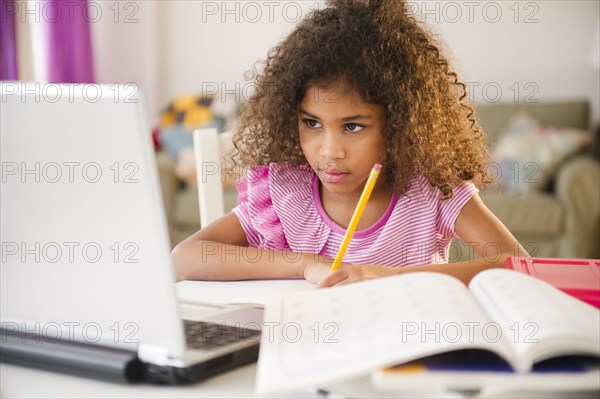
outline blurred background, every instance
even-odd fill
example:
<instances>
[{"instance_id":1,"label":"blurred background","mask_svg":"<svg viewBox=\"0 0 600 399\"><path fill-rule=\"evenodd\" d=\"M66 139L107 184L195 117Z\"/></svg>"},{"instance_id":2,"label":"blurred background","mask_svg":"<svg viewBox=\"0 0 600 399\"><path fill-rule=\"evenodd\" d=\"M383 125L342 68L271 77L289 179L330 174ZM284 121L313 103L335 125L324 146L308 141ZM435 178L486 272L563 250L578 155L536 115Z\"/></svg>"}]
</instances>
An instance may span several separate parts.
<instances>
[{"instance_id":1,"label":"blurred background","mask_svg":"<svg viewBox=\"0 0 600 399\"><path fill-rule=\"evenodd\" d=\"M323 1L309 0L281 1L205 1L201 0L169 1L24 1L2 0L3 48L8 37L4 30L5 22L14 17L18 52L18 79L48 81L47 62L58 56L56 46L53 53L47 54L43 25L58 25L53 21L68 22L69 18L82 19L89 27L94 81L99 83L134 82L139 84L147 99L149 115L156 116L171 99L184 93L198 93L205 89L221 89L233 100L235 91L251 90L243 73L252 69L253 63L266 57L268 49L277 44L309 10L325 6ZM447 49L462 80L472 83L473 102L498 101L518 101L581 97L591 99L594 122L600 121L599 66L598 48L600 3L596 0L574 1L564 0L510 1L411 1L408 7L447 44ZM85 39L81 29L70 33Z\"/></svg>"},{"instance_id":2,"label":"blurred background","mask_svg":"<svg viewBox=\"0 0 600 399\"><path fill-rule=\"evenodd\" d=\"M600 123L600 2L595 0L573 1L542 0L534 1L424 1L408 1L410 11L437 35L460 77L469 87L470 96L492 145L497 183L487 192L486 203L533 254L548 256L599 257L600 223L600 177L598 163L598 127ZM199 227L198 205L190 132L195 127L217 127L220 131L233 129L244 101L252 94L255 61L265 60L268 50L279 42L303 16L314 9L326 7L324 2L313 0L277 1L102 1L30 1L2 0L1 79L48 82L135 83L142 90L153 132L173 244L179 241ZM452 249L457 260L467 256L463 246ZM226 198L229 207L236 203L234 189Z\"/></svg>"}]
</instances>

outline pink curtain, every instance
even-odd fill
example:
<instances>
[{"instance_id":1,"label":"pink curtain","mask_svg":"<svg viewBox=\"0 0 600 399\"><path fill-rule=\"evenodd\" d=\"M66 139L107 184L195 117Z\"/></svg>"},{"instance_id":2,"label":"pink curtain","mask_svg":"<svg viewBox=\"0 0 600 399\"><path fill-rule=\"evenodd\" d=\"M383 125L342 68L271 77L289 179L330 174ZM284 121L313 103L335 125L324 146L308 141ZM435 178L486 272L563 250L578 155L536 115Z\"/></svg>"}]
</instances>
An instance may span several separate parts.
<instances>
[{"instance_id":1,"label":"pink curtain","mask_svg":"<svg viewBox=\"0 0 600 399\"><path fill-rule=\"evenodd\" d=\"M47 7L47 18L49 61L48 81L52 82L79 83L89 83L94 82L93 58L90 29L90 11L88 15L88 0L46 0L44 7Z\"/></svg>"},{"instance_id":2,"label":"pink curtain","mask_svg":"<svg viewBox=\"0 0 600 399\"><path fill-rule=\"evenodd\" d=\"M17 52L15 21L17 13L16 5L14 0L0 0L0 59L0 80L18 80Z\"/></svg>"}]
</instances>

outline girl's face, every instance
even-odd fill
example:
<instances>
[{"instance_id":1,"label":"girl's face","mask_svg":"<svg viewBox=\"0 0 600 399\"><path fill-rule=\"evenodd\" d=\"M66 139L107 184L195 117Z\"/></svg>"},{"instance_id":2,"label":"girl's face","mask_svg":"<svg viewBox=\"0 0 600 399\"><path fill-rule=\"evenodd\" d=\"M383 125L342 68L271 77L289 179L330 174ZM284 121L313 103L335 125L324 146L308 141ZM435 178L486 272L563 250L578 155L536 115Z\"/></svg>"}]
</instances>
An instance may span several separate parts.
<instances>
[{"instance_id":1,"label":"girl's face","mask_svg":"<svg viewBox=\"0 0 600 399\"><path fill-rule=\"evenodd\" d=\"M382 106L365 102L357 92L346 85L337 84L332 87L309 86L299 106L299 130L301 147L308 162L318 175L324 190L341 195L360 195L372 168L375 163L381 162L385 154L385 144L382 133L385 120Z\"/></svg>"}]
</instances>

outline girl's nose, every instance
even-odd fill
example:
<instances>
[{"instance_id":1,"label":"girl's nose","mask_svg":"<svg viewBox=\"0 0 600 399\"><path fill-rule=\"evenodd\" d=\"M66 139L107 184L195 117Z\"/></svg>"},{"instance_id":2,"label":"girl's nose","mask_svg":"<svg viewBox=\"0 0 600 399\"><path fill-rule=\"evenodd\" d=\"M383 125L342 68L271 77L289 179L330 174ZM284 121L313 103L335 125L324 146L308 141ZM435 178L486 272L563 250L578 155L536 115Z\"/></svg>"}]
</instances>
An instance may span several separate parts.
<instances>
[{"instance_id":1,"label":"girl's nose","mask_svg":"<svg viewBox=\"0 0 600 399\"><path fill-rule=\"evenodd\" d=\"M326 161L334 161L345 157L345 152L341 140L335 132L325 132L322 136L322 140L320 144L319 155Z\"/></svg>"}]
</instances>

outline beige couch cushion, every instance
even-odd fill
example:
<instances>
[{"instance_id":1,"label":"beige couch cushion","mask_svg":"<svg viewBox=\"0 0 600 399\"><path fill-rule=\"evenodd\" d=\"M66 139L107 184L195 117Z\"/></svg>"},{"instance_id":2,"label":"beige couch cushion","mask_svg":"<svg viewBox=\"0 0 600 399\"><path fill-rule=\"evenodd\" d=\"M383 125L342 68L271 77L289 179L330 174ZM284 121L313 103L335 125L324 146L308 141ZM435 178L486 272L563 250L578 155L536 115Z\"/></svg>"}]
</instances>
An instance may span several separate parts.
<instances>
[{"instance_id":1,"label":"beige couch cushion","mask_svg":"<svg viewBox=\"0 0 600 399\"><path fill-rule=\"evenodd\" d=\"M564 219L564 211L556 197L545 193L541 193L522 195L502 195L486 193L482 193L481 197L483 201L488 207L506 226L514 235L533 235L541 237L562 234Z\"/></svg>"},{"instance_id":2,"label":"beige couch cushion","mask_svg":"<svg viewBox=\"0 0 600 399\"><path fill-rule=\"evenodd\" d=\"M182 228L193 228L197 230L200 228L199 205L198 195L196 187L187 187L180 191L179 195L176 196L174 205L171 216L172 220L177 227Z\"/></svg>"},{"instance_id":3,"label":"beige couch cushion","mask_svg":"<svg viewBox=\"0 0 600 399\"><path fill-rule=\"evenodd\" d=\"M197 188L192 186L189 186L179 192L174 201L175 202L170 217L173 222L178 228L188 230L194 231L200 228L199 204ZM223 196L224 194L225 211L228 212L237 205L237 190L232 186L228 186L224 189Z\"/></svg>"},{"instance_id":4,"label":"beige couch cushion","mask_svg":"<svg viewBox=\"0 0 600 399\"><path fill-rule=\"evenodd\" d=\"M580 100L572 100L552 102L528 103L509 103L477 104L475 107L477 115L482 126L493 143L497 142L501 133L507 122L512 116L523 111L546 124L562 127L570 127L585 130L589 130L590 110L590 104L586 99Z\"/></svg>"}]
</instances>

